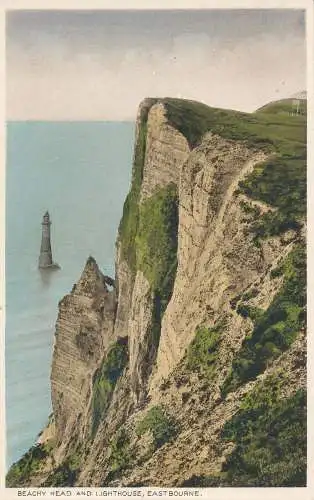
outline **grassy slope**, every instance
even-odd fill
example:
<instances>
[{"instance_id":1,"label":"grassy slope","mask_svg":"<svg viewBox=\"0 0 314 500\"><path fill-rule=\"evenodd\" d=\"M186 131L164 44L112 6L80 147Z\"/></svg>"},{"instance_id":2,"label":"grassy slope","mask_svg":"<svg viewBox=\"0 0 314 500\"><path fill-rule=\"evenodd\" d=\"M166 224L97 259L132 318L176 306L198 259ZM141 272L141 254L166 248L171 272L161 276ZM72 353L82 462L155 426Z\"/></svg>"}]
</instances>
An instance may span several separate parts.
<instances>
[{"instance_id":1,"label":"grassy slope","mask_svg":"<svg viewBox=\"0 0 314 500\"><path fill-rule=\"evenodd\" d=\"M259 113L276 114L288 114L296 112L296 105L295 103L296 99L292 98L284 99L266 104L257 110ZM306 114L307 110L307 101L304 99L299 99L299 113Z\"/></svg>"},{"instance_id":2,"label":"grassy slope","mask_svg":"<svg viewBox=\"0 0 314 500\"><path fill-rule=\"evenodd\" d=\"M222 467L221 472L213 476L193 476L180 486L203 487L215 487L220 486L231 487L276 487L280 486L291 487L301 487L306 485L306 395L303 389L288 397L281 397L282 387L290 383L285 374L279 372L274 376L270 376L263 382L258 384L252 392L248 394L243 401L240 409L230 420L225 423L220 435L222 441L235 443L233 450L228 456Z\"/></svg>"},{"instance_id":3,"label":"grassy slope","mask_svg":"<svg viewBox=\"0 0 314 500\"><path fill-rule=\"evenodd\" d=\"M305 116L290 116L258 112L252 114L235 111L209 107L204 104L192 101L188 101L177 99L167 98L162 100L166 106L168 119L171 124L181 132L187 139L192 147L195 147L200 141L205 132L209 130L220 135L225 138L243 141L250 146L260 149L276 151L282 153L295 153L295 146L298 145L302 150L306 139L304 126L305 122Z\"/></svg>"}]
</instances>

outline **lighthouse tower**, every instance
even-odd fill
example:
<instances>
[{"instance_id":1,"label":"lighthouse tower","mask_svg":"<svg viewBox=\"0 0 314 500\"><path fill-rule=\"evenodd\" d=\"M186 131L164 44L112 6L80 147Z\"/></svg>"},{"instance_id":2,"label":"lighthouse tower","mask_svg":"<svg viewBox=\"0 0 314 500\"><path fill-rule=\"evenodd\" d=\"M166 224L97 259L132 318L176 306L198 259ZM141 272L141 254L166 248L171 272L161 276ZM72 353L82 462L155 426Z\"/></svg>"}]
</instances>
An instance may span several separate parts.
<instances>
[{"instance_id":1,"label":"lighthouse tower","mask_svg":"<svg viewBox=\"0 0 314 500\"><path fill-rule=\"evenodd\" d=\"M59 268L58 264L54 263L52 259L51 241L50 236L50 229L51 223L48 211L43 215L42 228L42 236L40 253L39 260L39 269L54 268Z\"/></svg>"}]
</instances>

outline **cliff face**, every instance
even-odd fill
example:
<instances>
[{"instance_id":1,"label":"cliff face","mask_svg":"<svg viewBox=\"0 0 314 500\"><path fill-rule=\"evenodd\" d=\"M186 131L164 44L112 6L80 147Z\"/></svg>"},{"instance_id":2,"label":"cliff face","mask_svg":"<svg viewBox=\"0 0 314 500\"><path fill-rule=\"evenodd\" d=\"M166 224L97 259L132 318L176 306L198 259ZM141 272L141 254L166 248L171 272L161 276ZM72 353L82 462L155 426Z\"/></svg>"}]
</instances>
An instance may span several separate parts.
<instances>
[{"instance_id":1,"label":"cliff face","mask_svg":"<svg viewBox=\"0 0 314 500\"><path fill-rule=\"evenodd\" d=\"M56 442L60 447L60 454L62 457L62 449L75 440L83 441L88 431L89 403L92 392L92 378L94 373L109 345L113 341L115 308L115 291L109 292L102 274L93 258L89 258L79 281L73 288L71 293L63 298L59 304L59 313L56 325L54 353L52 362L51 381L52 401L54 418L56 430Z\"/></svg>"},{"instance_id":2,"label":"cliff face","mask_svg":"<svg viewBox=\"0 0 314 500\"><path fill-rule=\"evenodd\" d=\"M243 291L264 272L268 264L267 260L261 258L261 251L253 246L243 233L246 224L241 221L243 215L234 197L234 192L238 186L238 182L258 163L265 159L265 154L257 151L251 151L244 146L209 133L203 140L201 145L194 150L182 168L180 187L178 257L178 268L172 298L163 319L160 344L157 361L156 381L161 377L167 377L182 357L186 349L194 337L197 326L205 321L213 324L222 313L230 314L230 300L232 296ZM230 328L241 330L242 323L236 314L232 314ZM236 345L239 338L228 339ZM222 360L222 366L226 367L226 360Z\"/></svg>"},{"instance_id":3,"label":"cliff face","mask_svg":"<svg viewBox=\"0 0 314 500\"><path fill-rule=\"evenodd\" d=\"M9 472L8 483L52 485L249 486L289 486L304 485L306 465L305 395L306 379L305 346L305 124L304 117L280 117L266 113L250 115L208 108L198 103L169 99L147 99L141 104L137 118L132 183L124 208L117 241L115 288L110 292L96 263L90 258L77 285L60 303L51 376L54 419L42 435L40 466L21 479ZM295 449L293 459L286 459L288 447ZM266 439L272 428L273 442Z\"/></svg>"},{"instance_id":4,"label":"cliff face","mask_svg":"<svg viewBox=\"0 0 314 500\"><path fill-rule=\"evenodd\" d=\"M124 320L124 328L128 331L130 355L130 378L136 400L142 400L146 392L148 375L153 365L157 353L158 341L153 337L161 335L155 332L153 325L156 320L156 300L159 300L154 273L166 274L167 270L154 269L161 263L153 262L161 257L155 255L154 249L149 248L150 255L139 256L141 244L145 244L139 230L130 243L135 247L138 240L138 254L134 259L138 263L130 262L122 227L118 245L122 247L122 255L118 256L116 267L118 271L119 295L118 308L116 321L119 329ZM190 151L188 143L184 136L167 122L165 110L161 103L154 104L147 100L142 103L140 108L137 122L136 143L134 164L141 172L134 172L133 183L131 194L138 190L137 199L139 213L138 218L154 210L154 195L161 192L169 186L179 186L180 170ZM164 242L156 238L155 243L161 246ZM155 205L161 208L163 204L157 201ZM135 176L141 177L139 185L135 185L138 180ZM149 199L153 200L152 205L144 201ZM126 214L123 218L127 219L133 214ZM143 273L149 266L151 272ZM151 248L151 242L146 242L147 246ZM168 236L169 240L174 239L172 235ZM148 113L146 108L151 104ZM164 222L158 219L157 224Z\"/></svg>"}]
</instances>

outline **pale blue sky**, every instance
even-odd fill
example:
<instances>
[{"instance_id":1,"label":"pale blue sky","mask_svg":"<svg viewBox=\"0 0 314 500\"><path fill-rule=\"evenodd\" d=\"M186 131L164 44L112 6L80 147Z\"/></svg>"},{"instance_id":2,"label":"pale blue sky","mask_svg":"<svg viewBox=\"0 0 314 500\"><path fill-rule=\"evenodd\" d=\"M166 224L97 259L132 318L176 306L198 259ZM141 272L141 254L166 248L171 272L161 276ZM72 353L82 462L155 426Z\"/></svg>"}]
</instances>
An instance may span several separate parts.
<instances>
[{"instance_id":1,"label":"pale blue sky","mask_svg":"<svg viewBox=\"0 0 314 500\"><path fill-rule=\"evenodd\" d=\"M179 96L203 101L210 105L251 111L270 100L290 95L305 88L305 50L304 17L301 10L250 10L131 11L21 11L9 12L7 16L7 113L9 119L28 119L69 120L88 119L133 120L139 103L146 96Z\"/></svg>"}]
</instances>

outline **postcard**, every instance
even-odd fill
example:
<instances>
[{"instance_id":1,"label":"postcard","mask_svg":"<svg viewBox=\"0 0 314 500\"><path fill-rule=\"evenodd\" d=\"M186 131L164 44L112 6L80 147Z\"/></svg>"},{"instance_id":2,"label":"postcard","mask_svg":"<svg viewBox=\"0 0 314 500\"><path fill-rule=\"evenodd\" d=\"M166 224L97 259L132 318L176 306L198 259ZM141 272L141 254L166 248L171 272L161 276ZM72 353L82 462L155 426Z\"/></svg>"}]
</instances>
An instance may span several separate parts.
<instances>
[{"instance_id":1,"label":"postcard","mask_svg":"<svg viewBox=\"0 0 314 500\"><path fill-rule=\"evenodd\" d=\"M307 125L311 100L311 79L308 70L312 16L310 5L204 5L145 6L137 5L34 6L27 4L3 10L5 45L5 227L3 303L4 404L3 489L5 499L26 496L106 496L244 498L266 495L308 496L311 478L307 453L307 179L308 150Z\"/></svg>"}]
</instances>

